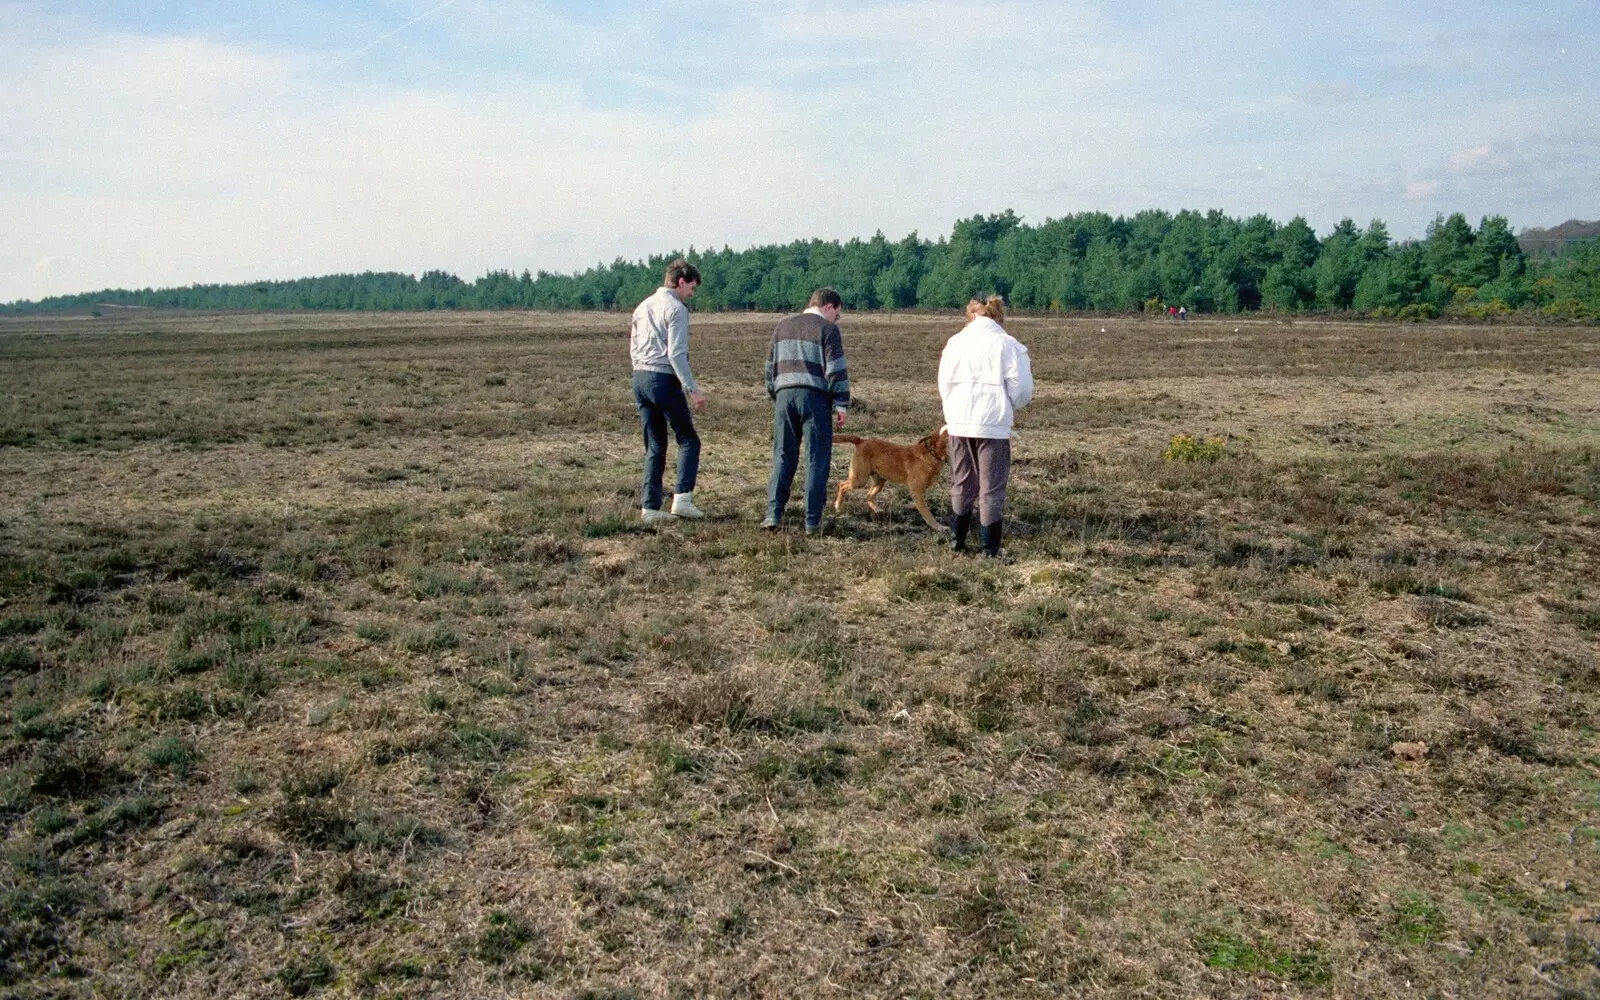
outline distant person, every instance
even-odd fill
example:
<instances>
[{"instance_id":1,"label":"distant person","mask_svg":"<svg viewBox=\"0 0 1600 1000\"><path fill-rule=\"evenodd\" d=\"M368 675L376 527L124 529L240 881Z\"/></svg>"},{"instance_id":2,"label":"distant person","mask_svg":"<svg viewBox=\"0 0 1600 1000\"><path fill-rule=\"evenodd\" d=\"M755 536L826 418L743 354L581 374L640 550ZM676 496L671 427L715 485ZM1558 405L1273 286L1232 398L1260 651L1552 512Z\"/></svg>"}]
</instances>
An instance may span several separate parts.
<instances>
[{"instance_id":1,"label":"distant person","mask_svg":"<svg viewBox=\"0 0 1600 1000\"><path fill-rule=\"evenodd\" d=\"M641 518L646 523L669 521L677 517L696 519L706 516L693 502L701 444L690 413L703 410L708 400L694 379L689 364L689 314L685 302L694 296L702 278L695 266L680 258L668 264L663 286L637 306L632 315L630 337L634 395L643 428L644 454ZM669 511L662 509L662 489L669 424L676 439L678 450L676 490Z\"/></svg>"},{"instance_id":2,"label":"distant person","mask_svg":"<svg viewBox=\"0 0 1600 1000\"><path fill-rule=\"evenodd\" d=\"M1186 321L1188 313L1187 312L1186 306L1180 306L1177 312L1177 316L1180 321Z\"/></svg>"},{"instance_id":3,"label":"distant person","mask_svg":"<svg viewBox=\"0 0 1600 1000\"><path fill-rule=\"evenodd\" d=\"M804 484L806 534L820 533L827 491L834 428L843 428L851 399L848 372L838 321L843 307L841 295L830 287L814 290L804 311L779 321L774 330L765 369L766 389L774 405L772 465L766 514L760 527L771 532L780 528L803 446L806 466Z\"/></svg>"},{"instance_id":4,"label":"distant person","mask_svg":"<svg viewBox=\"0 0 1600 1000\"><path fill-rule=\"evenodd\" d=\"M1033 383L1028 349L1001 327L1005 314L1003 298L997 295L968 302L966 326L948 340L941 357L938 382L948 434L952 481L951 500L954 515L951 549L963 553L975 512L978 516L982 553L989 558L1003 559L1002 526L1011 455L1010 439L1015 411L1032 401Z\"/></svg>"},{"instance_id":5,"label":"distant person","mask_svg":"<svg viewBox=\"0 0 1600 1000\"><path fill-rule=\"evenodd\" d=\"M1167 314L1169 318L1177 318L1178 311L1177 307L1168 305Z\"/></svg>"}]
</instances>

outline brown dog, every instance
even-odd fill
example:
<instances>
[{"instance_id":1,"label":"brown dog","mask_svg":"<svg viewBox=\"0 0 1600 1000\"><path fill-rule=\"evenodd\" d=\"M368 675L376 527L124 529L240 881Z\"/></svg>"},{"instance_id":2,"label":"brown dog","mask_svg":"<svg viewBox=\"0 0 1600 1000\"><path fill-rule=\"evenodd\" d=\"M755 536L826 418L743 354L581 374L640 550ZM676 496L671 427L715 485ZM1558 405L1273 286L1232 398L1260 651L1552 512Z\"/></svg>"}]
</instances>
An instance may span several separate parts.
<instances>
[{"instance_id":1,"label":"brown dog","mask_svg":"<svg viewBox=\"0 0 1600 1000\"><path fill-rule=\"evenodd\" d=\"M934 483L947 459L948 433L941 429L938 433L925 436L912 445L901 445L881 438L863 438L852 435L834 434L834 441L856 445L848 477L839 488L834 505L836 512L841 510L845 495L852 490L868 486L867 504L872 513L878 513L874 500L887 481L903 483L908 486L917 509L927 524L936 531L946 530L932 516L925 499L925 492Z\"/></svg>"}]
</instances>

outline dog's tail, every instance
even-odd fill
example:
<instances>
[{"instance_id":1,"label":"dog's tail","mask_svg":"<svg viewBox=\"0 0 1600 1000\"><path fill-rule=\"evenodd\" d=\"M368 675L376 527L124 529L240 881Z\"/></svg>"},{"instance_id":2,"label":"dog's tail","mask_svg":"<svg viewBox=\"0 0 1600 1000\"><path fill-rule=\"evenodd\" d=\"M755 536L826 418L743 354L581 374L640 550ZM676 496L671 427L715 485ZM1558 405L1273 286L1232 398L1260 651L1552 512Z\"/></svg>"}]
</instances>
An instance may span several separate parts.
<instances>
[{"instance_id":1,"label":"dog's tail","mask_svg":"<svg viewBox=\"0 0 1600 1000\"><path fill-rule=\"evenodd\" d=\"M861 444L863 439L858 436L847 434L836 434L832 435L835 442L841 442L853 445L857 445Z\"/></svg>"}]
</instances>

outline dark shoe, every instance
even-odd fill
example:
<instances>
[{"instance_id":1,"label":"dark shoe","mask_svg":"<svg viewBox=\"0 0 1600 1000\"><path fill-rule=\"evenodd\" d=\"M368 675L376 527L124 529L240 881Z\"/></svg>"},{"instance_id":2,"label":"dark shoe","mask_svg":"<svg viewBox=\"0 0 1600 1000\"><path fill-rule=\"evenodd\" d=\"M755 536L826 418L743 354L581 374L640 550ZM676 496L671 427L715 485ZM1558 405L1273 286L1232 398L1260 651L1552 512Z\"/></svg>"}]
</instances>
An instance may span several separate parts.
<instances>
[{"instance_id":1,"label":"dark shoe","mask_svg":"<svg viewBox=\"0 0 1600 1000\"><path fill-rule=\"evenodd\" d=\"M1011 564L1015 560L1001 549L1002 533L1002 521L992 524L980 526L980 533L983 557L994 559L1004 564Z\"/></svg>"},{"instance_id":2,"label":"dark shoe","mask_svg":"<svg viewBox=\"0 0 1600 1000\"><path fill-rule=\"evenodd\" d=\"M950 543L950 548L952 552L963 553L967 551L966 542L973 520L972 514L955 515L952 525L952 535Z\"/></svg>"}]
</instances>

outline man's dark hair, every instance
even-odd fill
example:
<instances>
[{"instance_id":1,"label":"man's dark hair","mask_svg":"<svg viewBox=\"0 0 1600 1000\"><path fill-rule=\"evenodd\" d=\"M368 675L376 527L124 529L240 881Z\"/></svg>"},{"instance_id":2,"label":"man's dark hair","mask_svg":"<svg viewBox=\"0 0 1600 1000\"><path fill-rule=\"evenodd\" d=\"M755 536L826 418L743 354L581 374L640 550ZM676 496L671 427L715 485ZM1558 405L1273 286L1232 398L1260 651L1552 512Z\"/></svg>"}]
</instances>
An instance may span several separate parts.
<instances>
[{"instance_id":1,"label":"man's dark hair","mask_svg":"<svg viewBox=\"0 0 1600 1000\"><path fill-rule=\"evenodd\" d=\"M664 285L669 288L676 288L680 280L686 281L692 284L698 284L702 281L699 269L682 258L673 261L667 266Z\"/></svg>"},{"instance_id":2,"label":"man's dark hair","mask_svg":"<svg viewBox=\"0 0 1600 1000\"><path fill-rule=\"evenodd\" d=\"M812 293L808 302L807 308L821 308L827 306L843 309L843 302L839 293L831 287L822 287Z\"/></svg>"}]
</instances>

